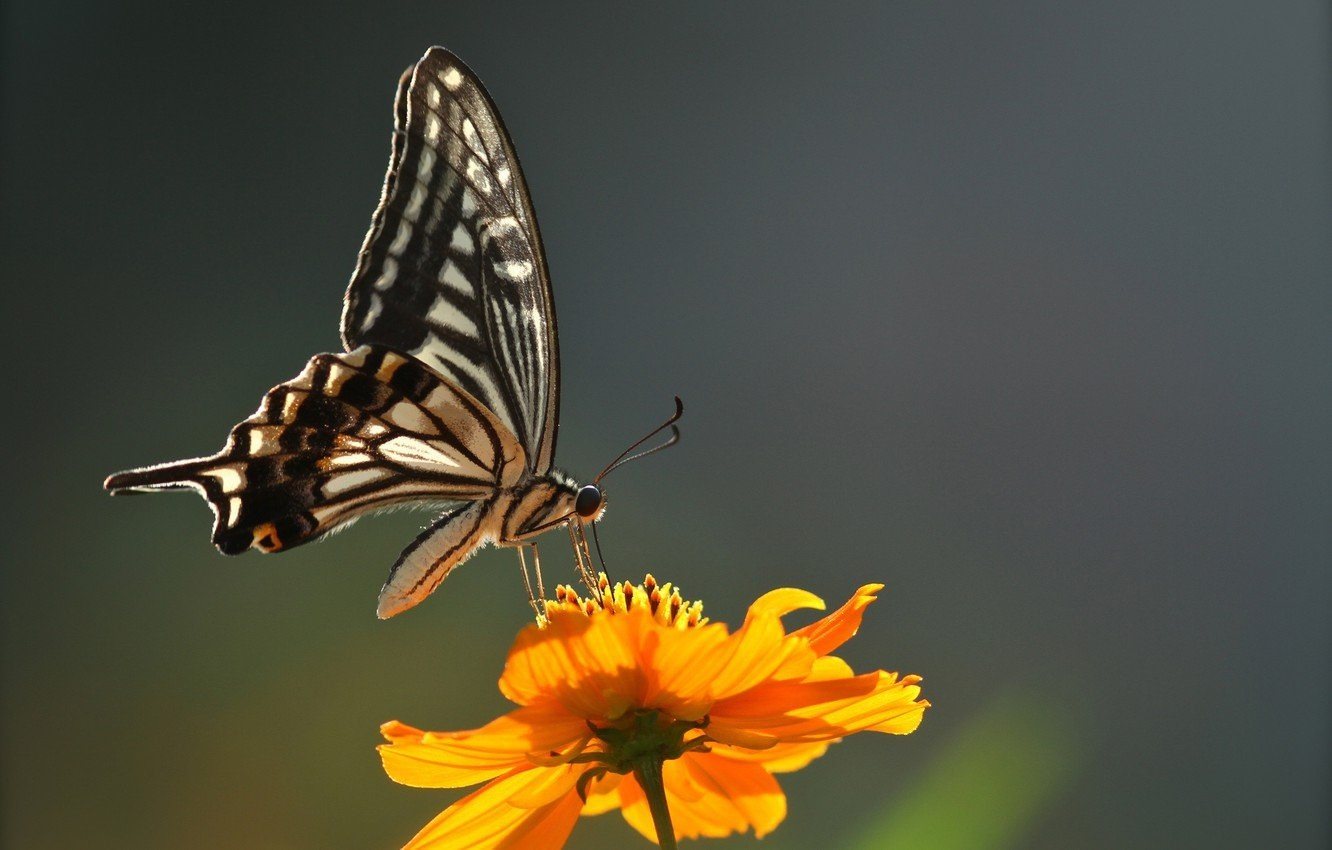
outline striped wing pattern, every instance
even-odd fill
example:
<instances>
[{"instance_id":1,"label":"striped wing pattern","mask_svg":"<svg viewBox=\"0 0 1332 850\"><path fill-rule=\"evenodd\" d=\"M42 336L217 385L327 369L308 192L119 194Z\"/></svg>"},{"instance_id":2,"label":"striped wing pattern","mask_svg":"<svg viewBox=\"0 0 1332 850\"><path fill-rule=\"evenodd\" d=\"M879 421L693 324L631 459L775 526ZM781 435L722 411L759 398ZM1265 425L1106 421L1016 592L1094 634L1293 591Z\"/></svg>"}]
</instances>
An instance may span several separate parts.
<instances>
[{"instance_id":1,"label":"striped wing pattern","mask_svg":"<svg viewBox=\"0 0 1332 850\"><path fill-rule=\"evenodd\" d=\"M552 464L558 409L558 354L554 310L540 237L518 161L495 107L474 74L454 55L436 46L402 77L398 88L391 159L378 209L375 213L345 298L342 333L347 348L370 343L408 353L456 384L493 412L525 449L528 471L544 474Z\"/></svg>"},{"instance_id":2,"label":"striped wing pattern","mask_svg":"<svg viewBox=\"0 0 1332 850\"><path fill-rule=\"evenodd\" d=\"M217 455L121 472L106 479L112 493L191 488L203 494L214 514L213 542L224 554L279 551L319 538L371 511L403 503L448 502L450 507L402 553L380 595L381 618L415 605L476 549L490 541L521 542L555 512L570 513L578 486L552 468L558 416L559 370L555 315L540 235L517 158L495 106L474 74L456 56L436 46L402 76L397 91L390 163L379 202L347 290L341 322L345 353L316 355L299 375L267 392L257 412L234 427Z\"/></svg>"},{"instance_id":3,"label":"striped wing pattern","mask_svg":"<svg viewBox=\"0 0 1332 850\"><path fill-rule=\"evenodd\" d=\"M498 487L512 485L525 466L525 455L514 434L476 399L412 359L380 347L364 346L347 354L317 354L297 377L267 392L257 412L233 428L222 451L214 456L120 473L107 480L110 491L193 488L204 494L215 514L213 542L226 555L254 548L271 553L313 540L369 511L405 502L436 501L469 501L491 497Z\"/></svg>"}]
</instances>

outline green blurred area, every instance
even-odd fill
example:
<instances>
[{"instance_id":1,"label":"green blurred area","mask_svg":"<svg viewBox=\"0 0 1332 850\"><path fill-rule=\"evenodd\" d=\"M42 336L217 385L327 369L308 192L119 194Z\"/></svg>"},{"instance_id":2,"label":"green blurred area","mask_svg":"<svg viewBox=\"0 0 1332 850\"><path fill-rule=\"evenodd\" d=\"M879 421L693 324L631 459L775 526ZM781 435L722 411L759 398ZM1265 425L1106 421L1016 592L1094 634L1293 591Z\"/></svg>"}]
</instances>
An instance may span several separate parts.
<instances>
[{"instance_id":1,"label":"green blurred area","mask_svg":"<svg viewBox=\"0 0 1332 850\"><path fill-rule=\"evenodd\" d=\"M1090 729L1079 727L1068 706L1055 696L1016 691L1000 695L954 734L953 740L937 748L932 762L913 780L910 787L885 805L886 812L874 820L863 836L848 845L855 850L926 847L936 850L964 850L1021 846L1031 835L1033 825L1053 809L1074 783L1090 749Z\"/></svg>"},{"instance_id":2,"label":"green blurred area","mask_svg":"<svg viewBox=\"0 0 1332 850\"><path fill-rule=\"evenodd\" d=\"M57 0L0 6L0 232L9 359L0 588L0 845L17 848L395 848L458 795L399 787L384 777L374 750L382 721L459 730L506 710L495 683L512 637L529 616L513 552L483 551L419 609L381 624L373 605L388 566L430 516L407 512L367 519L329 541L276 556L220 557L208 545L209 512L193 494L108 499L99 484L113 470L213 451L270 387L337 342L338 303L384 175L396 76L432 42L452 47L487 80L520 149L547 245L561 325L564 390L559 463L585 477L685 398L683 445L612 476L602 537L613 571L675 581L715 619L738 622L751 599L776 586L801 586L836 604L866 581L888 584L845 656L855 668L919 673L932 708L911 737L859 736L783 781L790 813L763 848L1320 848L1329 840L1329 706L1332 702L1329 386L1328 14L1323 4L854 4L832 11L794 4L383 4L310 10L297 4L195 6ZM639 846L617 814L581 822L570 847ZM566 543L556 534L542 549L548 579L572 577ZM751 835L706 844L752 848Z\"/></svg>"}]
</instances>

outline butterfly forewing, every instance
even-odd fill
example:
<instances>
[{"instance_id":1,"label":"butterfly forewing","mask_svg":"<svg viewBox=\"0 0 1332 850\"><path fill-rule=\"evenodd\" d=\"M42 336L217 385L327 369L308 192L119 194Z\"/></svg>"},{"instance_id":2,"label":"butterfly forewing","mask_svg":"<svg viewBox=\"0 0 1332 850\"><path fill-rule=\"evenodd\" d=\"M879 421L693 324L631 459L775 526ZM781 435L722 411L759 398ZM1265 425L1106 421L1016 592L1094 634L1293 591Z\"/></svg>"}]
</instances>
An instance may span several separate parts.
<instances>
[{"instance_id":1,"label":"butterfly forewing","mask_svg":"<svg viewBox=\"0 0 1332 850\"><path fill-rule=\"evenodd\" d=\"M348 289L343 318L343 338L348 347L374 343L408 353L452 381L493 411L523 445L530 471L546 472L552 463L558 407L558 357L555 318L542 247L518 161L494 106L471 71L448 51L433 47L400 82L396 103L396 129L383 192Z\"/></svg>"}]
</instances>

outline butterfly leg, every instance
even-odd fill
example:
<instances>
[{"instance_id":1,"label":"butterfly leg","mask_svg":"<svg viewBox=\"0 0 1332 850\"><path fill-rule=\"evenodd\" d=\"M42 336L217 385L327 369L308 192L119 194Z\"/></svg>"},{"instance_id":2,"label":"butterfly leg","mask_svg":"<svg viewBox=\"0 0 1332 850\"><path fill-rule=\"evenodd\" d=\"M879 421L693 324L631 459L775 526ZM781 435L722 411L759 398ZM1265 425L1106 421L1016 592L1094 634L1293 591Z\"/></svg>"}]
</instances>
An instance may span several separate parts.
<instances>
[{"instance_id":1,"label":"butterfly leg","mask_svg":"<svg viewBox=\"0 0 1332 850\"><path fill-rule=\"evenodd\" d=\"M581 580L591 593L599 597L599 589L596 580L591 571L590 563L585 560L583 550L580 544L577 532L574 527L575 523L571 522L565 524L570 537L572 547L576 558L575 569Z\"/></svg>"},{"instance_id":2,"label":"butterfly leg","mask_svg":"<svg viewBox=\"0 0 1332 850\"><path fill-rule=\"evenodd\" d=\"M537 594L543 605L546 598L538 548L536 543L531 544L533 557L535 574L537 586Z\"/></svg>"},{"instance_id":3,"label":"butterfly leg","mask_svg":"<svg viewBox=\"0 0 1332 850\"><path fill-rule=\"evenodd\" d=\"M543 614L534 595L529 575L524 552L525 547L520 545L516 547L520 558L520 566L523 582L529 603L539 621L543 620ZM539 575L539 563L538 565L538 577ZM542 595L544 600L544 592Z\"/></svg>"},{"instance_id":4,"label":"butterfly leg","mask_svg":"<svg viewBox=\"0 0 1332 850\"><path fill-rule=\"evenodd\" d=\"M585 585L594 596L600 598L603 590L602 577L605 573L597 571L592 558L591 550L587 541L586 526L581 522L572 521L567 524L577 561L576 568Z\"/></svg>"}]
</instances>

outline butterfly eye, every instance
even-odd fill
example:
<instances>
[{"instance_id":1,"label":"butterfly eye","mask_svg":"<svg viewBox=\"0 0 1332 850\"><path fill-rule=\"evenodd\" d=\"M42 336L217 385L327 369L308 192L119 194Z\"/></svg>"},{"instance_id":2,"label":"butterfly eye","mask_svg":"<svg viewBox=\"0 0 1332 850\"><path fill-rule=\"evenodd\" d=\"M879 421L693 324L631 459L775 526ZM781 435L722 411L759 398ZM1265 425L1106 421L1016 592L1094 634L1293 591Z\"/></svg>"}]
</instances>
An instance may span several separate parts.
<instances>
[{"instance_id":1,"label":"butterfly eye","mask_svg":"<svg viewBox=\"0 0 1332 850\"><path fill-rule=\"evenodd\" d=\"M582 518L590 518L596 514L602 505L602 493L595 485L586 485L580 489L576 497L575 510Z\"/></svg>"}]
</instances>

